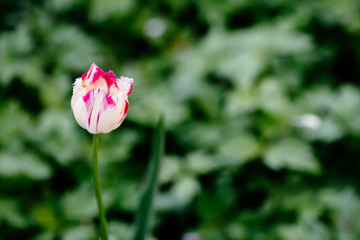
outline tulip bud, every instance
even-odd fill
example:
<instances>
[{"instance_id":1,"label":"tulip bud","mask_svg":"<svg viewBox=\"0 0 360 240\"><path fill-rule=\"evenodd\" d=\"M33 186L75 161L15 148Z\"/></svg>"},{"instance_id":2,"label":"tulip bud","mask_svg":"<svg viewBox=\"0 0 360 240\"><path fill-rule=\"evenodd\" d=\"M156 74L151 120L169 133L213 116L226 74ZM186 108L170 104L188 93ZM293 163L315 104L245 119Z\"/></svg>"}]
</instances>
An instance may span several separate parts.
<instances>
[{"instance_id":1,"label":"tulip bud","mask_svg":"<svg viewBox=\"0 0 360 240\"><path fill-rule=\"evenodd\" d=\"M112 71L104 72L103 70L93 63L89 69L81 77L76 79L73 89L73 93L71 101L71 105L75 118L79 125L93 134L102 133L107 133L119 127L127 113L129 104L128 101L128 97L132 90L133 79L121 76L118 80Z\"/></svg>"}]
</instances>

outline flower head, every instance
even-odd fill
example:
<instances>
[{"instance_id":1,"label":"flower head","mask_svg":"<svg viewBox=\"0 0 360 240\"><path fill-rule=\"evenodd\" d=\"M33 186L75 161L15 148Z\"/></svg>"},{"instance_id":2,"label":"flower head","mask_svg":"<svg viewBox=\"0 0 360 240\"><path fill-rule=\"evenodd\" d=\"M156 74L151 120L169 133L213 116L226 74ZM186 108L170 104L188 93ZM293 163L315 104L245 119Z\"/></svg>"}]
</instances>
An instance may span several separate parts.
<instances>
[{"instance_id":1,"label":"flower head","mask_svg":"<svg viewBox=\"0 0 360 240\"><path fill-rule=\"evenodd\" d=\"M112 71L105 72L95 64L93 63L89 69L79 78L77 78L74 84L71 105L75 118L79 125L93 134L102 133L107 133L119 127L127 113L129 104L128 101L128 97L132 90L133 79L121 76L121 77L117 79Z\"/></svg>"}]
</instances>

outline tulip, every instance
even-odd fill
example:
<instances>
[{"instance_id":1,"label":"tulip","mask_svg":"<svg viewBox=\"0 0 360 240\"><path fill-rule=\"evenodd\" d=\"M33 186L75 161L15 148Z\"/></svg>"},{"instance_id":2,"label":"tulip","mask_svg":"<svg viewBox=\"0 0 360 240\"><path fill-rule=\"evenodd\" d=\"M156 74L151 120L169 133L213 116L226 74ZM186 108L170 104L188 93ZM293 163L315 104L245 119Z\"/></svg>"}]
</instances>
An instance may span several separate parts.
<instances>
[{"instance_id":1,"label":"tulip","mask_svg":"<svg viewBox=\"0 0 360 240\"><path fill-rule=\"evenodd\" d=\"M105 72L95 64L93 63L89 69L79 78L77 78L74 84L71 105L75 118L79 125L93 134L102 133L107 133L119 127L123 121L127 113L129 104L128 101L128 97L132 90L133 79L121 76L118 80L112 70Z\"/></svg>"},{"instance_id":2,"label":"tulip","mask_svg":"<svg viewBox=\"0 0 360 240\"><path fill-rule=\"evenodd\" d=\"M75 118L79 125L93 134L93 171L95 194L98 206L100 222L100 234L102 240L109 240L108 235L105 210L102 202L100 178L98 164L98 155L99 133L107 133L119 127L127 113L129 104L128 97L132 90L133 79L121 76L118 80L112 71L105 72L93 63L89 69L79 78L76 79L73 88L73 93L71 101L71 105Z\"/></svg>"}]
</instances>

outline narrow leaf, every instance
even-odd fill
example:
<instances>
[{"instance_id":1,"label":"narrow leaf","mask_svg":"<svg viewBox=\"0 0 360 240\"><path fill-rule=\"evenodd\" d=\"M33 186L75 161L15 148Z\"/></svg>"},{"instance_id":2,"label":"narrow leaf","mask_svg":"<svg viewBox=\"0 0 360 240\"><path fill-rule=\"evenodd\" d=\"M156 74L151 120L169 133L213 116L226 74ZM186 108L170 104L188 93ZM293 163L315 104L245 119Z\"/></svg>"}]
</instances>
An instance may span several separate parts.
<instances>
[{"instance_id":1,"label":"narrow leaf","mask_svg":"<svg viewBox=\"0 0 360 240\"><path fill-rule=\"evenodd\" d=\"M143 188L142 196L140 204L137 215L137 221L136 230L134 236L131 240L145 240L148 232L149 218L151 214L152 210L152 206L153 200L157 187L158 177L160 169L160 164L164 149L164 123L163 116L161 116L158 122L154 133L152 149L152 154L145 181Z\"/></svg>"}]
</instances>

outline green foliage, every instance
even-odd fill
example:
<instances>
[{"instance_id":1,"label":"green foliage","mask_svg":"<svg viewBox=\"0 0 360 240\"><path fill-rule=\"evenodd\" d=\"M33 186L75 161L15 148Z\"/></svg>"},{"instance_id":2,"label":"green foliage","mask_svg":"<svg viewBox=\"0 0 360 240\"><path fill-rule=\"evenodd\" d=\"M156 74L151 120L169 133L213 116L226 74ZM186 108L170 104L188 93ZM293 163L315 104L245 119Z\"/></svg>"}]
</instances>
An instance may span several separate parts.
<instances>
[{"instance_id":1,"label":"green foliage","mask_svg":"<svg viewBox=\"0 0 360 240\"><path fill-rule=\"evenodd\" d=\"M154 200L156 212L152 239L260 240L264 239L295 240L328 239L351 240L360 239L360 187L358 182L360 137L360 92L357 84L360 64L360 5L358 0L287 1L283 0L172 1L58 0L40 1L4 0L0 12L0 239L68 240L95 239L98 220L91 173L91 136L76 124L70 108L73 82L94 62L105 70L112 69L116 74L135 78L135 86L130 98L129 114L120 128L102 137L99 152L99 164L110 235L116 239L130 239L135 229L135 215L140 202L140 190L149 161L152 128L160 113L164 113L167 132L165 154L159 175L159 191Z\"/></svg>"},{"instance_id":2,"label":"green foliage","mask_svg":"<svg viewBox=\"0 0 360 240\"><path fill-rule=\"evenodd\" d=\"M281 142L269 147L265 154L264 158L264 162L269 168L277 170L282 168L286 168L290 169L294 171L301 171L313 173L319 173L319 166L316 161L311 151L309 146L305 143L295 139L282 139Z\"/></svg>"}]
</instances>

